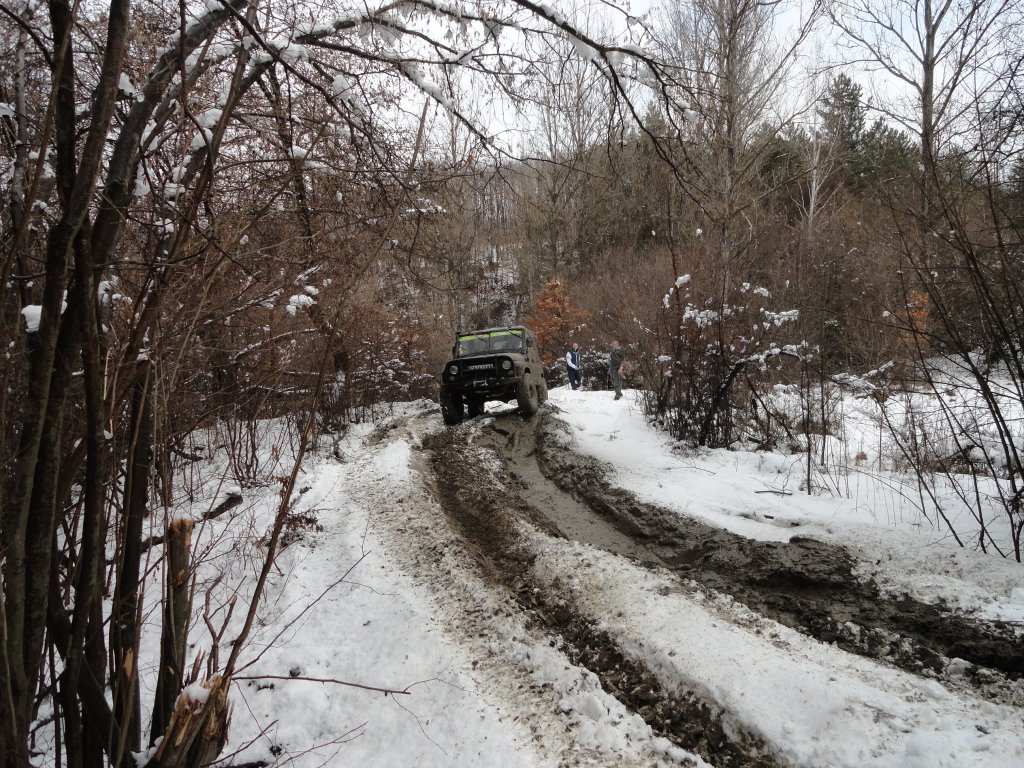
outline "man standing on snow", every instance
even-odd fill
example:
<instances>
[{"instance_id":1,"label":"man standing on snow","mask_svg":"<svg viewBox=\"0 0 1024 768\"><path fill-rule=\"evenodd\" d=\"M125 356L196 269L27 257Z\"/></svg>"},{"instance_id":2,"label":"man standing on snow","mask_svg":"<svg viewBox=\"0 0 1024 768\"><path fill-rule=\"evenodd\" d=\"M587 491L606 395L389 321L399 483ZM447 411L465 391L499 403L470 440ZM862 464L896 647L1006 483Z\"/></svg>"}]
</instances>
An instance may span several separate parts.
<instances>
[{"instance_id":1,"label":"man standing on snow","mask_svg":"<svg viewBox=\"0 0 1024 768\"><path fill-rule=\"evenodd\" d=\"M615 395L614 399L618 401L622 396L621 388L622 380L621 378L624 359L624 352L620 347L618 340L612 340L608 361L608 370L610 382L615 391Z\"/></svg>"},{"instance_id":2,"label":"man standing on snow","mask_svg":"<svg viewBox=\"0 0 1024 768\"><path fill-rule=\"evenodd\" d=\"M573 342L570 349L566 354L565 358L569 381L572 390L578 390L581 386L582 376L580 366L580 354L578 350L578 343Z\"/></svg>"}]
</instances>

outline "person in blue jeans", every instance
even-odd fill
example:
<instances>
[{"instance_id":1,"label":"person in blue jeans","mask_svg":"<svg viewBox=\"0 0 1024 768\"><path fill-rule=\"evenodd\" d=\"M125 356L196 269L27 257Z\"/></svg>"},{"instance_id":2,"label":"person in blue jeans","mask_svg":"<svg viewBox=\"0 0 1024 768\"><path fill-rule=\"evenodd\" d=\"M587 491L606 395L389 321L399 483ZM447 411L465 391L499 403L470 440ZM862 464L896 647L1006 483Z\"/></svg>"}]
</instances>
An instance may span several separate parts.
<instances>
[{"instance_id":1,"label":"person in blue jeans","mask_svg":"<svg viewBox=\"0 0 1024 768\"><path fill-rule=\"evenodd\" d=\"M580 389L582 380L582 376L580 364L580 355L577 342L573 342L570 349L566 354L565 358L570 386L574 390Z\"/></svg>"}]
</instances>

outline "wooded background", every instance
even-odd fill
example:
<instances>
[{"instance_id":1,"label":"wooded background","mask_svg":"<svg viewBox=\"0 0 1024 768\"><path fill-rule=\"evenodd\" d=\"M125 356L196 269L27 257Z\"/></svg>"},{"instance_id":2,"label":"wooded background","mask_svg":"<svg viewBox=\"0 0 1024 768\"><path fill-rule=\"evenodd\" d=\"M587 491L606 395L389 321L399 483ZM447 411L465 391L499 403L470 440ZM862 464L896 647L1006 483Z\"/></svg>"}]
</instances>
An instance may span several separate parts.
<instances>
[{"instance_id":1,"label":"wooded background","mask_svg":"<svg viewBox=\"0 0 1024 768\"><path fill-rule=\"evenodd\" d=\"M132 753L167 735L147 764L203 765L218 755L227 731L226 692L255 609L229 651L193 664L185 655L195 586L190 579L187 467L204 456L199 435L216 431L240 489L256 475L260 419L290 419L302 454L315 438L381 413L391 402L436 396L436 375L458 329L527 321L538 334L552 386L565 381L560 359L573 340L582 344L586 385L600 387L607 343L622 340L650 416L681 441L709 446L801 444L796 435L827 434L829 387L858 387L881 404L908 391L942 391L952 364L985 406L981 423L961 423L957 411L940 411L943 435L901 432L905 457L926 488L930 471L999 479L998 505L1016 531L1015 558L1021 559L1021 428L1011 404L1024 398L1021 277L1024 188L1021 4L1008 0L842 0L797 11L759 0L693 0L636 16L602 6L557 9L530 1L360 4L230 0L191 3L6 1L0 7L0 362L1 753L6 766L26 766L44 754L64 766L135 765ZM154 702L140 702L138 663L146 568L163 570L160 674ZM779 383L803 393L802 417L780 412L770 394ZM293 471L259 573L265 578L287 518ZM194 517L226 515L242 498L230 494ZM179 692L196 679L212 692L205 706ZM989 547L983 516L971 546ZM155 518L165 533L144 536Z\"/></svg>"}]
</instances>

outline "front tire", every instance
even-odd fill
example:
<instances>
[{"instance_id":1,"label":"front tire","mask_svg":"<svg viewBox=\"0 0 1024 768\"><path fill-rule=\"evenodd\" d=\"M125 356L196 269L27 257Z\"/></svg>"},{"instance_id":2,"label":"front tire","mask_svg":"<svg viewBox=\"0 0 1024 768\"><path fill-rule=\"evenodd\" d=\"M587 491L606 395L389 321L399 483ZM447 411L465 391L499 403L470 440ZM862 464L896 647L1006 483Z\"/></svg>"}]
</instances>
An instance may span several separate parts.
<instances>
[{"instance_id":1,"label":"front tire","mask_svg":"<svg viewBox=\"0 0 1024 768\"><path fill-rule=\"evenodd\" d=\"M442 387L439 399L440 403L443 421L447 425L457 425L463 420L464 414L464 405L462 396L457 393L451 393L447 388Z\"/></svg>"},{"instance_id":2,"label":"front tire","mask_svg":"<svg viewBox=\"0 0 1024 768\"><path fill-rule=\"evenodd\" d=\"M536 413L539 407L538 394L538 388L531 377L525 374L517 387L517 400L520 412L523 417L528 419L533 417Z\"/></svg>"}]
</instances>

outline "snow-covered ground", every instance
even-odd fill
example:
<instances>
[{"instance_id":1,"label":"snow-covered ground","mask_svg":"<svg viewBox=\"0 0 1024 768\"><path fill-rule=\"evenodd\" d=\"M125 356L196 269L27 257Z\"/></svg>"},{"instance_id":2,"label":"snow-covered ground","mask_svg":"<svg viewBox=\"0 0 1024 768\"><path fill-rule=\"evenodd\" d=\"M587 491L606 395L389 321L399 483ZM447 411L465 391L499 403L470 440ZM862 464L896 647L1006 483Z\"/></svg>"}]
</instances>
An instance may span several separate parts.
<instances>
[{"instance_id":1,"label":"snow-covered ground","mask_svg":"<svg viewBox=\"0 0 1024 768\"><path fill-rule=\"evenodd\" d=\"M806 495L807 453L752 452L715 450L682 452L665 434L647 425L634 395L616 403L601 392L579 392L561 388L553 390L552 401L564 410L563 418L574 427L580 452L594 456L615 467L614 482L646 500L696 516L744 536L760 540L785 541L797 534L844 544L860 558L863 570L894 590L927 602L941 602L994 619L1024 622L1024 567L1008 559L981 554L955 545L947 528L922 513L923 503L912 474L879 470L878 438L868 440L863 437L876 413L871 402L847 405L847 424L856 448L850 453L863 452L864 458L823 467L815 461L812 468L814 495ZM972 521L966 514L960 521L962 538L969 541Z\"/></svg>"},{"instance_id":2,"label":"snow-covered ground","mask_svg":"<svg viewBox=\"0 0 1024 768\"><path fill-rule=\"evenodd\" d=\"M534 626L497 587L485 581L429 490L421 449L426 434L443 429L435 404L421 402L402 406L383 428L353 426L333 453L325 449L307 459L294 512L319 526L301 528L279 559L233 693L231 739L226 750L235 762L292 760L296 765L424 766L700 765L704 762L652 734L646 722L602 690L596 675L571 663L555 638ZM534 583L558 588L576 612L594 618L627 656L642 661L668 690L693 691L717 705L724 726L758 736L783 762L796 766L1016 768L1024 764L1024 711L816 642L689 582L602 551L530 530L524 536L535 553ZM610 393L555 389L550 399L573 429L577 450L613 465L612 482L660 505L701 517L748 537L783 541L796 534L841 542L863 560L863 568L893 590L1016 622L1024 622L1024 568L1016 563L952 546L947 536L911 514L895 514L894 478L877 475L875 484L847 496L800 493L801 457L718 451L682 452L646 423L633 392L617 403ZM232 520L215 520L197 534L197 549L207 553L200 573L210 598L210 626L221 625L228 595L258 564L261 547L234 533L246 521L256 533L268 528L279 486L245 488L246 503ZM202 621L191 629L196 652L210 644ZM209 499L193 508L197 517L218 493L211 466Z\"/></svg>"}]
</instances>

